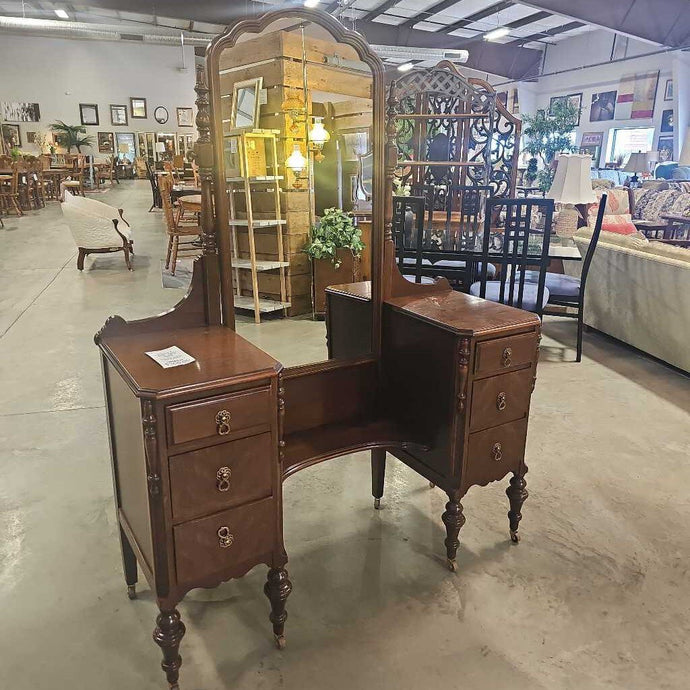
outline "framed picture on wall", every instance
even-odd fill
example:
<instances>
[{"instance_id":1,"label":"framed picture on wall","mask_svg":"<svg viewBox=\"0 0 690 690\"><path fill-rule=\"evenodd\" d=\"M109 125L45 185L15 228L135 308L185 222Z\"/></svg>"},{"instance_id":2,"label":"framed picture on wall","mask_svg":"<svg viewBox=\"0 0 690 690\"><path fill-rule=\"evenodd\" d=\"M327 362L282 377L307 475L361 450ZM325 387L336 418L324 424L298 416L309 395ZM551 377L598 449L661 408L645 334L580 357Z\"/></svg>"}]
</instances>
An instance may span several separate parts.
<instances>
[{"instance_id":1,"label":"framed picture on wall","mask_svg":"<svg viewBox=\"0 0 690 690\"><path fill-rule=\"evenodd\" d=\"M146 98L130 97L130 107L131 117L134 119L147 119L147 105Z\"/></svg>"},{"instance_id":2,"label":"framed picture on wall","mask_svg":"<svg viewBox=\"0 0 690 690\"><path fill-rule=\"evenodd\" d=\"M664 97L664 101L672 101L674 98L674 94L673 79L667 79L665 83Z\"/></svg>"},{"instance_id":3,"label":"framed picture on wall","mask_svg":"<svg viewBox=\"0 0 690 690\"><path fill-rule=\"evenodd\" d=\"M5 146L7 154L13 148L17 148L21 146L21 138L19 125L3 123L1 126L2 136Z\"/></svg>"},{"instance_id":4,"label":"framed picture on wall","mask_svg":"<svg viewBox=\"0 0 690 690\"><path fill-rule=\"evenodd\" d=\"M27 131L26 134L27 143L30 144L35 144L36 142L36 132L34 131Z\"/></svg>"},{"instance_id":5,"label":"framed picture on wall","mask_svg":"<svg viewBox=\"0 0 690 690\"><path fill-rule=\"evenodd\" d=\"M554 107L556 104L568 101L577 109L577 117L575 125L579 127L580 121L580 116L582 104L582 99L583 93L578 93L570 94L563 96L555 96L550 99L549 111L549 115L554 115Z\"/></svg>"},{"instance_id":6,"label":"framed picture on wall","mask_svg":"<svg viewBox=\"0 0 690 690\"><path fill-rule=\"evenodd\" d=\"M665 162L672 161L674 152L673 143L673 139L672 135L667 137L659 137L657 151L658 149L658 160L660 163Z\"/></svg>"},{"instance_id":7,"label":"framed picture on wall","mask_svg":"<svg viewBox=\"0 0 690 690\"><path fill-rule=\"evenodd\" d=\"M674 112L673 109L667 109L662 112L662 116L660 130L661 133L672 133L674 130L674 120L673 116Z\"/></svg>"},{"instance_id":8,"label":"framed picture on wall","mask_svg":"<svg viewBox=\"0 0 690 690\"><path fill-rule=\"evenodd\" d=\"M98 106L95 104L86 104L80 103L79 106L81 125L99 125L99 121Z\"/></svg>"},{"instance_id":9,"label":"framed picture on wall","mask_svg":"<svg viewBox=\"0 0 690 690\"><path fill-rule=\"evenodd\" d=\"M2 116L5 121L10 122L36 122L40 121L40 109L38 103L16 102L2 102Z\"/></svg>"},{"instance_id":10,"label":"framed picture on wall","mask_svg":"<svg viewBox=\"0 0 690 690\"><path fill-rule=\"evenodd\" d=\"M120 162L128 161L130 163L134 162L136 155L135 137L134 133L117 132L116 136L117 156Z\"/></svg>"},{"instance_id":11,"label":"framed picture on wall","mask_svg":"<svg viewBox=\"0 0 690 690\"><path fill-rule=\"evenodd\" d=\"M118 105L110 104L111 122L112 126L125 126L128 124L127 105Z\"/></svg>"},{"instance_id":12,"label":"framed picture on wall","mask_svg":"<svg viewBox=\"0 0 690 690\"><path fill-rule=\"evenodd\" d=\"M103 153L114 154L114 134L111 132L98 132L97 136L98 142L98 152Z\"/></svg>"},{"instance_id":13,"label":"framed picture on wall","mask_svg":"<svg viewBox=\"0 0 690 690\"><path fill-rule=\"evenodd\" d=\"M194 125L193 116L193 108L178 107L176 110L177 114L177 122L178 126L183 127L191 127Z\"/></svg>"},{"instance_id":14,"label":"framed picture on wall","mask_svg":"<svg viewBox=\"0 0 690 690\"><path fill-rule=\"evenodd\" d=\"M594 122L614 120L617 91L596 92L592 96L590 111L590 121Z\"/></svg>"}]
</instances>

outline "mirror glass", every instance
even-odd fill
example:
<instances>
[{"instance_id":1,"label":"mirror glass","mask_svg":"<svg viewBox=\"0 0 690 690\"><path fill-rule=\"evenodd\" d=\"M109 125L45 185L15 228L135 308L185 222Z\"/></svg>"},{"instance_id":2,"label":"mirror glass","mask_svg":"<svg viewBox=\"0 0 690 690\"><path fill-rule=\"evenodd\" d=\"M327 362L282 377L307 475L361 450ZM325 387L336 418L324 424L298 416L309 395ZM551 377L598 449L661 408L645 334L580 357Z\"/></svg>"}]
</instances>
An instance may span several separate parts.
<instances>
[{"instance_id":1,"label":"mirror glass","mask_svg":"<svg viewBox=\"0 0 690 690\"><path fill-rule=\"evenodd\" d=\"M257 127L259 114L259 99L262 86L262 77L260 77L233 84L233 97L231 126L236 127Z\"/></svg>"},{"instance_id":2,"label":"mirror glass","mask_svg":"<svg viewBox=\"0 0 690 690\"><path fill-rule=\"evenodd\" d=\"M217 142L221 137L233 273L236 326L238 332L288 367L318 362L334 357L362 356L371 353L371 304L365 299L354 302L337 296L328 286L358 283L358 295L367 295L371 276L371 247L373 179L373 129L372 70L352 46L335 39L329 31L314 22L294 17L275 20L259 33L242 33L232 46L228 43L220 52L217 65L219 92L213 95L214 107L220 106L220 118L214 118ZM357 313L346 318L350 331L326 333L327 300L330 310L354 308Z\"/></svg>"}]
</instances>

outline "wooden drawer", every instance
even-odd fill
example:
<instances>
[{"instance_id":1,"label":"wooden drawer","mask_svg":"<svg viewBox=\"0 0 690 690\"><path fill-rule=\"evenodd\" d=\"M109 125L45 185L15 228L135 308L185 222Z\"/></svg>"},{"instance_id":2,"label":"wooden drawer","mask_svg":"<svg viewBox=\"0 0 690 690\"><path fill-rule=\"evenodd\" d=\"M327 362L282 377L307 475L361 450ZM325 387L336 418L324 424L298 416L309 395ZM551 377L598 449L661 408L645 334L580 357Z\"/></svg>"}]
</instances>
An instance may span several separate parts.
<instances>
[{"instance_id":1,"label":"wooden drawer","mask_svg":"<svg viewBox=\"0 0 690 690\"><path fill-rule=\"evenodd\" d=\"M480 380L474 382L472 393L470 424L470 431L477 431L509 422L525 417L528 411L533 381L533 368Z\"/></svg>"},{"instance_id":2,"label":"wooden drawer","mask_svg":"<svg viewBox=\"0 0 690 690\"><path fill-rule=\"evenodd\" d=\"M276 535L275 501L271 497L256 502L178 525L174 527L175 556L177 579L179 583L188 583L205 578L256 559L272 550Z\"/></svg>"},{"instance_id":3,"label":"wooden drawer","mask_svg":"<svg viewBox=\"0 0 690 690\"><path fill-rule=\"evenodd\" d=\"M212 437L222 438L222 432L227 430L227 435L253 427L269 425L273 416L270 402L270 388L263 389L206 399L198 402L175 405L168 407L168 431L170 443L176 445ZM222 428L220 422L220 413L229 413L228 427Z\"/></svg>"},{"instance_id":4,"label":"wooden drawer","mask_svg":"<svg viewBox=\"0 0 690 690\"><path fill-rule=\"evenodd\" d=\"M535 359L537 343L537 333L520 335L481 342L477 344L474 369L476 375L507 371L531 363Z\"/></svg>"},{"instance_id":5,"label":"wooden drawer","mask_svg":"<svg viewBox=\"0 0 690 690\"><path fill-rule=\"evenodd\" d=\"M272 447L270 432L171 457L169 461L172 513L175 522L181 522L269 496L272 491L272 469L277 461L276 454Z\"/></svg>"},{"instance_id":6,"label":"wooden drawer","mask_svg":"<svg viewBox=\"0 0 690 690\"><path fill-rule=\"evenodd\" d=\"M510 471L517 471L524 456L527 428L527 419L523 419L472 434L469 438L468 457L465 468L462 484L465 489L472 485L482 485L501 479Z\"/></svg>"}]
</instances>

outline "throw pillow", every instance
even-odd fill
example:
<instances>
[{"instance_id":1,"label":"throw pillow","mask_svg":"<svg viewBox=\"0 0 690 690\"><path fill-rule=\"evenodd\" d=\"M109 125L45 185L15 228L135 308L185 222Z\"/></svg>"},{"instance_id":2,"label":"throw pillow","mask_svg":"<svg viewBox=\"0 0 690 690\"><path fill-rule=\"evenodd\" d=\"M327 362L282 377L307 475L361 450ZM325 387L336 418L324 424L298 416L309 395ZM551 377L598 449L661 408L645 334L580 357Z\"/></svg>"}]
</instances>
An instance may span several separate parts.
<instances>
[{"instance_id":1,"label":"throw pillow","mask_svg":"<svg viewBox=\"0 0 690 690\"><path fill-rule=\"evenodd\" d=\"M631 215L627 214L611 215L605 215L602 224L602 231L615 233L623 235L633 235L638 231L633 223Z\"/></svg>"}]
</instances>

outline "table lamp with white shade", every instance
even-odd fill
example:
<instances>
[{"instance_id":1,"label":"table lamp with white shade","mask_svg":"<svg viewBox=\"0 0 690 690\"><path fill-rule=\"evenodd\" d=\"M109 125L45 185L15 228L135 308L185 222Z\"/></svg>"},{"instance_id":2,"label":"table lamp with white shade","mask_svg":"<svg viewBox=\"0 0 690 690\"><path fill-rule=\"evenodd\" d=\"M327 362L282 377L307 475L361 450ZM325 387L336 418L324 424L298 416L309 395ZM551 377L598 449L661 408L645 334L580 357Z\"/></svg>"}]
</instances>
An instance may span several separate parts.
<instances>
[{"instance_id":1,"label":"table lamp with white shade","mask_svg":"<svg viewBox=\"0 0 690 690\"><path fill-rule=\"evenodd\" d=\"M155 149L158 154L166 153L165 152L166 148L164 142L155 142Z\"/></svg>"},{"instance_id":2,"label":"table lamp with white shade","mask_svg":"<svg viewBox=\"0 0 690 690\"><path fill-rule=\"evenodd\" d=\"M118 146L118 150L121 155L121 158L127 156L125 155L129 154L130 149L128 144L120 143Z\"/></svg>"},{"instance_id":3,"label":"table lamp with white shade","mask_svg":"<svg viewBox=\"0 0 690 690\"><path fill-rule=\"evenodd\" d=\"M639 182L638 173L648 172L649 168L647 153L639 152L630 153L628 160L622 170L624 172L628 172L633 173L630 183L631 186L636 186Z\"/></svg>"},{"instance_id":4,"label":"table lamp with white shade","mask_svg":"<svg viewBox=\"0 0 690 690\"><path fill-rule=\"evenodd\" d=\"M547 196L563 206L556 218L554 227L556 234L560 237L572 237L577 230L580 214L574 205L592 203L596 201L596 196L592 188L590 167L591 161L591 155L561 153L557 160L557 166L553 182Z\"/></svg>"}]
</instances>

